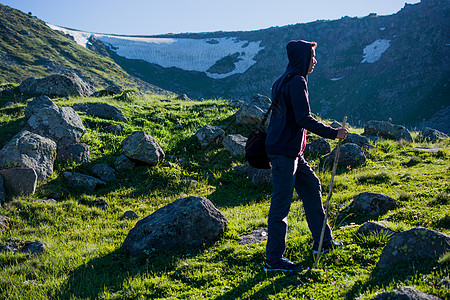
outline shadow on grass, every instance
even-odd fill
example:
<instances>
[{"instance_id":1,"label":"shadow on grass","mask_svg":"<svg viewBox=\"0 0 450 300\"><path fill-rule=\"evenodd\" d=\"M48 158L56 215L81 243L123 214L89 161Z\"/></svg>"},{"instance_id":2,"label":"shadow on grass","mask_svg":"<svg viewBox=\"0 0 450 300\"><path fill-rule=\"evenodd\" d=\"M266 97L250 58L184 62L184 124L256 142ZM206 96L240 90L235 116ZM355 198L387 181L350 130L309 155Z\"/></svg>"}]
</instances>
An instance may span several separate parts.
<instances>
[{"instance_id":1,"label":"shadow on grass","mask_svg":"<svg viewBox=\"0 0 450 300\"><path fill-rule=\"evenodd\" d=\"M123 286L126 281L135 277L139 274L158 272L166 272L174 268L177 260L187 254L187 250L156 251L147 255L133 256L129 256L119 249L105 256L93 259L78 267L70 273L66 282L57 298L62 299L86 298L93 299L98 299L105 290L111 293L123 292ZM164 298L165 290L152 289L152 295ZM203 250L195 250L199 252Z\"/></svg>"}]
</instances>

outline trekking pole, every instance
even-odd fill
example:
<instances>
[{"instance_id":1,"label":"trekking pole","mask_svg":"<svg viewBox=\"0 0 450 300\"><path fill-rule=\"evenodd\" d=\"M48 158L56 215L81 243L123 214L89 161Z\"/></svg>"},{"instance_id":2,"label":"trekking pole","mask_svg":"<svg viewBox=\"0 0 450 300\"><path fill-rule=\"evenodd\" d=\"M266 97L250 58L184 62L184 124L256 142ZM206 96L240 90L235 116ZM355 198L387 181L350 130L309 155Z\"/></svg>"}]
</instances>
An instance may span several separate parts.
<instances>
[{"instance_id":1,"label":"trekking pole","mask_svg":"<svg viewBox=\"0 0 450 300\"><path fill-rule=\"evenodd\" d=\"M340 153L340 148L342 140L343 139L339 139L338 144L336 150L334 162L330 181L329 192L327 197L326 202L325 216L321 232L320 240L314 268L317 269L319 260L321 253L322 248L325 229L327 225L327 220L329 208L329 202L331 198L333 189L333 184L337 166ZM345 128L347 119L346 115L343 120L343 123L342 127Z\"/></svg>"}]
</instances>

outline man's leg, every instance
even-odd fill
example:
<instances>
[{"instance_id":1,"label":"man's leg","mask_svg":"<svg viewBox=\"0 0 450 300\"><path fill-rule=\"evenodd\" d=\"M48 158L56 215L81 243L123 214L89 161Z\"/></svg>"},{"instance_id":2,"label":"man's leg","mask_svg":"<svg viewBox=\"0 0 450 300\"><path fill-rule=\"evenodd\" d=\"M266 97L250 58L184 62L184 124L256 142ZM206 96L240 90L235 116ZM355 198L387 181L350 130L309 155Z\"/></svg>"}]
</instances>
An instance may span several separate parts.
<instances>
[{"instance_id":1,"label":"man's leg","mask_svg":"<svg viewBox=\"0 0 450 300\"><path fill-rule=\"evenodd\" d=\"M266 253L267 261L271 261L280 259L283 257L286 247L287 220L287 216L289 212L293 194L296 166L296 159L282 156L271 156L273 189L270 209L268 219L268 239L266 247Z\"/></svg>"},{"instance_id":2,"label":"man's leg","mask_svg":"<svg viewBox=\"0 0 450 300\"><path fill-rule=\"evenodd\" d=\"M303 203L306 219L314 241L315 246L319 244L321 232L325 215L324 209L322 203L322 191L320 181L306 161L303 157L300 156L297 168L295 184L295 188ZM332 240L332 234L328 222L324 234L324 244Z\"/></svg>"}]
</instances>

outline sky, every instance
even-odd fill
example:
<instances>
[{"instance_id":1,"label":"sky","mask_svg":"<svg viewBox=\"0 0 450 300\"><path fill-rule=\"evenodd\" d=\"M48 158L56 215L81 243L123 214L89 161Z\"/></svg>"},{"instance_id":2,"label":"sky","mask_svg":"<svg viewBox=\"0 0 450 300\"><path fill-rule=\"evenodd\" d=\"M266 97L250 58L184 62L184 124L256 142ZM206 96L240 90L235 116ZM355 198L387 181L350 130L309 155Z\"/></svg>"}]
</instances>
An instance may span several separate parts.
<instances>
[{"instance_id":1,"label":"sky","mask_svg":"<svg viewBox=\"0 0 450 300\"><path fill-rule=\"evenodd\" d=\"M132 35L155 35L173 33L225 31L246 31L293 24L312 22L318 20L335 20L344 16L355 17L362 17L372 13L380 15L389 15L398 12L406 3L411 4L420 2L420 0L275 0L168 0L80 0L73 1L58 0L0 0L0 3L20 10L26 13L30 12L35 16L44 21L51 24L74 29L97 33Z\"/></svg>"}]
</instances>

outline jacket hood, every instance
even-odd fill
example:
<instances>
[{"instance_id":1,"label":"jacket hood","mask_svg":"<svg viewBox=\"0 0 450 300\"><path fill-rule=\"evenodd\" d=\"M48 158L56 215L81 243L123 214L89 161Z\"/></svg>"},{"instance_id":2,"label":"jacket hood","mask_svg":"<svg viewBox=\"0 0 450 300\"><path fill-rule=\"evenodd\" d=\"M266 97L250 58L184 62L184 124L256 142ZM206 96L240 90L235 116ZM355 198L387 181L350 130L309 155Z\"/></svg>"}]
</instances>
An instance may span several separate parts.
<instances>
[{"instance_id":1,"label":"jacket hood","mask_svg":"<svg viewBox=\"0 0 450 300\"><path fill-rule=\"evenodd\" d=\"M301 40L297 41L290 41L286 46L289 63L285 73L293 73L298 74L306 78L308 74L312 53L312 44Z\"/></svg>"},{"instance_id":2,"label":"jacket hood","mask_svg":"<svg viewBox=\"0 0 450 300\"><path fill-rule=\"evenodd\" d=\"M306 81L309 69L312 53L312 43L301 40L293 40L288 43L286 47L289 62L286 70L283 75L278 78L275 82L272 88L272 99L273 101L278 91L289 76L301 75Z\"/></svg>"}]
</instances>

